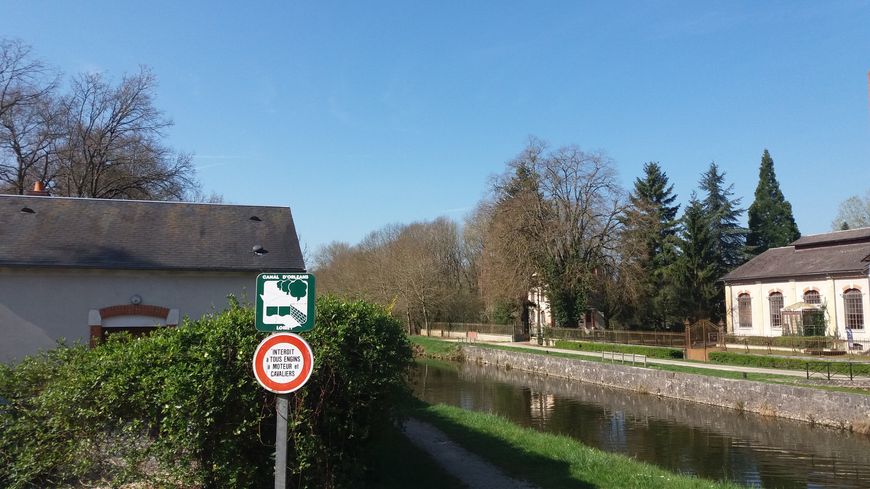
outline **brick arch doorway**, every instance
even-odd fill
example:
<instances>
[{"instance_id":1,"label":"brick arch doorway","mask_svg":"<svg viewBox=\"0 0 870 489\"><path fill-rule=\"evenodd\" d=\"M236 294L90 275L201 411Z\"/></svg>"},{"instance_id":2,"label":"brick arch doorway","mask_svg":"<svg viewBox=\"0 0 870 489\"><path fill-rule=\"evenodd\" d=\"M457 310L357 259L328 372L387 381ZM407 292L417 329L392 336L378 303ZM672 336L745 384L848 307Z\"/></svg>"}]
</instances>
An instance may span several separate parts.
<instances>
[{"instance_id":1,"label":"brick arch doorway","mask_svg":"<svg viewBox=\"0 0 870 489\"><path fill-rule=\"evenodd\" d=\"M157 328L178 326L179 320L179 309L171 309L161 306L136 304L110 306L99 309L92 309L89 313L89 326L90 330L89 343L91 347L105 340L108 334L125 331L134 336L141 336L147 334Z\"/></svg>"}]
</instances>

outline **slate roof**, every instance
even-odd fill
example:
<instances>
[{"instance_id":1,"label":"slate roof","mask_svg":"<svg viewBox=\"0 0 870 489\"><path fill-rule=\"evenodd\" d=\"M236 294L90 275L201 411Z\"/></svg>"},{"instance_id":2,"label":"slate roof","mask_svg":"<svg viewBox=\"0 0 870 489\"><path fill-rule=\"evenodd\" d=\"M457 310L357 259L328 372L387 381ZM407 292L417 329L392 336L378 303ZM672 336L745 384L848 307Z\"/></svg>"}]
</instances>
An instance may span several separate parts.
<instances>
[{"instance_id":1,"label":"slate roof","mask_svg":"<svg viewBox=\"0 0 870 489\"><path fill-rule=\"evenodd\" d=\"M721 279L727 282L834 274L851 273L867 274L870 267L870 227L861 229L808 236L796 241L789 246L769 249L726 275Z\"/></svg>"},{"instance_id":2,"label":"slate roof","mask_svg":"<svg viewBox=\"0 0 870 489\"><path fill-rule=\"evenodd\" d=\"M286 207L277 207L52 197L0 195L0 267L43 267L121 269L236 271L304 270L304 263L290 209ZM259 256L252 252L257 244L268 252Z\"/></svg>"},{"instance_id":3,"label":"slate roof","mask_svg":"<svg viewBox=\"0 0 870 489\"><path fill-rule=\"evenodd\" d=\"M870 227L863 228L804 236L790 244L798 248L804 248L814 246L827 246L835 244L846 244L862 242L870 242Z\"/></svg>"}]
</instances>

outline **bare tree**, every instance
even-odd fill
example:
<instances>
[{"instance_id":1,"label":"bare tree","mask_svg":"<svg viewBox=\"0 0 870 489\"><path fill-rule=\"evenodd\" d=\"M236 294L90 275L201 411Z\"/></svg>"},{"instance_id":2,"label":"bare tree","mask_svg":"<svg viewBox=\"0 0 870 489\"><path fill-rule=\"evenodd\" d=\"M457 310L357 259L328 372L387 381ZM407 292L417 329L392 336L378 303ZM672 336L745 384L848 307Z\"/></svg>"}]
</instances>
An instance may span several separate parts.
<instances>
[{"instance_id":1,"label":"bare tree","mask_svg":"<svg viewBox=\"0 0 870 489\"><path fill-rule=\"evenodd\" d=\"M16 106L25 105L42 98L54 90L56 86L57 77L39 60L33 57L31 47L17 40L0 40L0 117Z\"/></svg>"},{"instance_id":2,"label":"bare tree","mask_svg":"<svg viewBox=\"0 0 870 489\"><path fill-rule=\"evenodd\" d=\"M537 197L522 193L501 197L498 202L486 205L487 210L484 215L488 218L484 232L483 246L480 252L480 263L479 280L481 293L491 316L499 306L507 305L516 312L521 308L533 283L533 277L536 272L536 244L524 209L534 205Z\"/></svg>"},{"instance_id":3,"label":"bare tree","mask_svg":"<svg viewBox=\"0 0 870 489\"><path fill-rule=\"evenodd\" d=\"M512 279L517 287L531 286L532 274L546 287L557 320L564 326L575 326L593 294L616 268L619 253L618 246L619 217L624 207L624 192L617 182L615 172L609 159L601 153L587 153L575 146L568 146L552 151L540 140L533 138L520 155L508 164L508 172L494 183L495 207L491 236L493 249L490 260L497 260L503 271L501 280Z\"/></svg>"},{"instance_id":4,"label":"bare tree","mask_svg":"<svg viewBox=\"0 0 870 489\"><path fill-rule=\"evenodd\" d=\"M29 47L17 41L0 41L0 188L21 195L34 179L45 183L53 178L56 165L55 151L59 135L57 124L57 107L54 100L57 77L38 60L33 58Z\"/></svg>"},{"instance_id":5,"label":"bare tree","mask_svg":"<svg viewBox=\"0 0 870 489\"><path fill-rule=\"evenodd\" d=\"M357 263L358 250L345 242L332 242L319 248L316 252L312 269L316 272L318 283L318 292L324 294L331 294L349 297L353 296L353 289L360 290L352 277L354 273L351 268Z\"/></svg>"},{"instance_id":6,"label":"bare tree","mask_svg":"<svg viewBox=\"0 0 870 489\"><path fill-rule=\"evenodd\" d=\"M100 198L115 198L220 202L223 198L218 194L205 195L197 182L191 156L174 151L163 143L164 133L172 124L154 104L156 77L146 68L141 68L136 74L124 76L115 86L100 73L81 74L72 79L68 93L62 97L57 94L59 76L32 55L31 48L19 41L0 40L0 192L23 193L33 181L42 181L54 195Z\"/></svg>"},{"instance_id":7,"label":"bare tree","mask_svg":"<svg viewBox=\"0 0 870 489\"><path fill-rule=\"evenodd\" d=\"M58 149L63 137L58 125L58 111L55 102L48 94L39 99L33 99L24 104L19 104L8 109L0 118L0 149L3 155L0 159L0 183L13 193L22 194L35 181L50 183L54 180L58 166Z\"/></svg>"},{"instance_id":8,"label":"bare tree","mask_svg":"<svg viewBox=\"0 0 870 489\"><path fill-rule=\"evenodd\" d=\"M431 321L438 319L457 319L457 312L465 310L464 305L468 290L467 284L463 282L461 248L457 224L446 218L442 217L430 222L414 223L404 228L392 246L391 258L394 262L393 270L397 273L396 282L400 290L407 298L410 308L418 314L427 329Z\"/></svg>"},{"instance_id":9,"label":"bare tree","mask_svg":"<svg viewBox=\"0 0 870 489\"><path fill-rule=\"evenodd\" d=\"M433 221L412 223L407 225L391 225L369 234L360 244L353 246L342 243L332 243L320 249L317 255L315 268L323 291L353 298L362 298L384 304L396 315L406 320L410 331L416 323L427 328L432 321L476 319L479 314L477 293L468 280L468 274L458 227L453 221L442 217Z\"/></svg>"},{"instance_id":10,"label":"bare tree","mask_svg":"<svg viewBox=\"0 0 870 489\"><path fill-rule=\"evenodd\" d=\"M477 320L484 320L483 314L485 310L482 286L482 275L484 254L486 247L487 231L491 217L491 206L485 201L481 201L472 212L465 217L461 231L461 279L468 291L468 301L464 303L466 310L461 314L465 317Z\"/></svg>"},{"instance_id":11,"label":"bare tree","mask_svg":"<svg viewBox=\"0 0 870 489\"><path fill-rule=\"evenodd\" d=\"M168 200L182 200L197 188L191 157L185 154L176 153L162 144L163 131L172 125L154 105L153 97L156 81L150 70L143 68L138 73L123 77L117 87L109 84L101 74L81 74L73 80L71 92L62 102L65 144L61 151L59 174L56 183L57 192L65 195L81 197Z\"/></svg>"},{"instance_id":12,"label":"bare tree","mask_svg":"<svg viewBox=\"0 0 870 489\"><path fill-rule=\"evenodd\" d=\"M865 197L853 196L840 203L837 216L832 223L832 229L836 230L845 229L851 229L865 227L870 227L870 191L868 191Z\"/></svg>"}]
</instances>

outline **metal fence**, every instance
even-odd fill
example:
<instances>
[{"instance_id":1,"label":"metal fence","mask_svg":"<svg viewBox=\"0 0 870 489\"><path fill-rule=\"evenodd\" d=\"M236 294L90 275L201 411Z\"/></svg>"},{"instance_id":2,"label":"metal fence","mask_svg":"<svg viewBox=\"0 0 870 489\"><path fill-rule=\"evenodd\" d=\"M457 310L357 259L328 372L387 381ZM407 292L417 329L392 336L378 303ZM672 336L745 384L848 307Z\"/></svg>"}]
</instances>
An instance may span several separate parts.
<instances>
[{"instance_id":1,"label":"metal fence","mask_svg":"<svg viewBox=\"0 0 870 489\"><path fill-rule=\"evenodd\" d=\"M544 328L543 334L545 338L569 340L624 344L681 348L685 348L686 338L684 333L653 331L605 330L597 330L585 331L581 329L567 328ZM538 333L533 330L533 334Z\"/></svg>"},{"instance_id":2,"label":"metal fence","mask_svg":"<svg viewBox=\"0 0 870 489\"><path fill-rule=\"evenodd\" d=\"M617 362L623 363L643 365L642 366L647 368L647 356L639 354L631 354L619 352L602 352L602 361L605 362L609 361L613 364Z\"/></svg>"},{"instance_id":3,"label":"metal fence","mask_svg":"<svg viewBox=\"0 0 870 489\"><path fill-rule=\"evenodd\" d=\"M839 379L853 381L856 374L854 373L855 369L852 362L806 362L806 378L809 380L815 378L829 380L835 380Z\"/></svg>"},{"instance_id":4,"label":"metal fence","mask_svg":"<svg viewBox=\"0 0 870 489\"><path fill-rule=\"evenodd\" d=\"M447 335L451 333L462 333L475 332L479 334L506 335L514 335L514 325L506 325L479 323L462 323L440 322L430 323L430 330L437 330L443 335ZM425 328L421 330L421 334L425 336L428 332Z\"/></svg>"},{"instance_id":5,"label":"metal fence","mask_svg":"<svg viewBox=\"0 0 870 489\"><path fill-rule=\"evenodd\" d=\"M805 336L782 336L774 337L752 336L743 336L728 334L725 337L725 345L741 345L746 351L750 351L752 347L757 347L766 348L769 353L773 353L773 348L787 348L794 351L815 350L840 350L845 351L845 342L835 337Z\"/></svg>"},{"instance_id":6,"label":"metal fence","mask_svg":"<svg viewBox=\"0 0 870 489\"><path fill-rule=\"evenodd\" d=\"M686 341L685 333L653 331L605 330L595 330L585 331L579 328L556 328L546 327L543 332L544 338L548 339L584 341L636 345L684 348ZM431 335L448 336L452 334L474 332L480 334L503 335L514 335L516 326L482 323L466 323L432 322L428 331L424 328L420 330L420 335ZM532 337L537 337L537 332L534 328L531 332Z\"/></svg>"}]
</instances>

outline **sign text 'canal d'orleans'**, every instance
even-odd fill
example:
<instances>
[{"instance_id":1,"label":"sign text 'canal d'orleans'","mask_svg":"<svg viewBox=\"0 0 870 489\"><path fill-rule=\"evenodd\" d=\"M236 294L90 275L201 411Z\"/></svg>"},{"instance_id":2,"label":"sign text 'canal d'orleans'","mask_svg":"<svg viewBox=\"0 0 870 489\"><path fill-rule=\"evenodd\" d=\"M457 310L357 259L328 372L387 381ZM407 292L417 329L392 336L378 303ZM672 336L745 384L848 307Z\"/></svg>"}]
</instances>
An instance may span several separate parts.
<instances>
[{"instance_id":1,"label":"sign text 'canal d'orleans'","mask_svg":"<svg viewBox=\"0 0 870 489\"><path fill-rule=\"evenodd\" d=\"M275 332L302 332L311 330L314 326L315 296L315 275L302 273L263 273L257 276L256 319L256 327L258 331Z\"/></svg>"}]
</instances>

